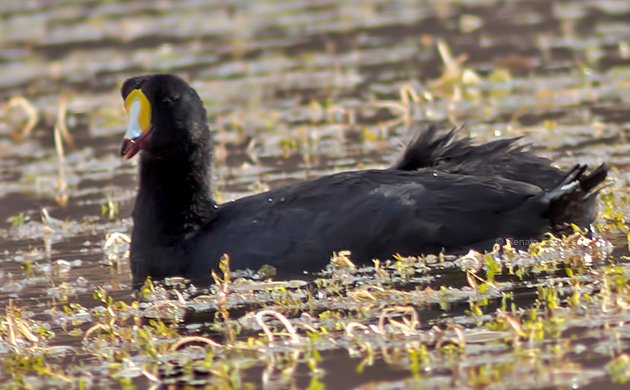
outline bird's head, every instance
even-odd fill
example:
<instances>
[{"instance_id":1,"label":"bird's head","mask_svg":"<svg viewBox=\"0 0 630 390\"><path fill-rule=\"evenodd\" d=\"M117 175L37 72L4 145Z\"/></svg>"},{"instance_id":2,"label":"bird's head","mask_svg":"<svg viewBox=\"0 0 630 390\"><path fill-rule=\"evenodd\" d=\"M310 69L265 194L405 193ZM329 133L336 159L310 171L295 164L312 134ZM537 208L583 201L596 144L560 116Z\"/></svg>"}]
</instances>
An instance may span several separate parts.
<instances>
[{"instance_id":1,"label":"bird's head","mask_svg":"<svg viewBox=\"0 0 630 390\"><path fill-rule=\"evenodd\" d=\"M186 153L188 147L208 139L207 116L201 100L195 90L179 77L168 74L155 74L134 77L126 80L121 88L121 92L128 118L128 126L121 147L120 153L123 158L130 159L141 150L146 151L157 157L163 157L176 153Z\"/></svg>"}]
</instances>

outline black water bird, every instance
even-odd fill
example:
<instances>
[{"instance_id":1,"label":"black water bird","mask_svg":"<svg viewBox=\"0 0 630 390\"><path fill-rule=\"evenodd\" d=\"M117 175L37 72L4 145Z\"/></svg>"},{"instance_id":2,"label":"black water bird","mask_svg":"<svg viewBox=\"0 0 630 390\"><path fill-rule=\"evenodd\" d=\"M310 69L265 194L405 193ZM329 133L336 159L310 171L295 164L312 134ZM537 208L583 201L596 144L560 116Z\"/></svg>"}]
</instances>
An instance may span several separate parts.
<instances>
[{"instance_id":1,"label":"black water bird","mask_svg":"<svg viewBox=\"0 0 630 390\"><path fill-rule=\"evenodd\" d=\"M533 240L572 223L586 228L595 216L595 200L599 185L606 177L607 170L603 165L587 173L586 166L578 165L566 171L553 167L549 160L535 155L509 139L474 145L469 138L456 139L456 131L441 134L433 127L419 133L408 145L397 162L391 168L343 172L220 204L212 200L210 179L212 146L205 110L198 95L185 81L174 75L157 74L129 78L122 87L122 95L129 118L129 126L119 153L128 160L141 150L139 188L133 212L131 263L134 285L139 287L148 275L157 279L178 274L202 283L210 280L210 272L224 253L229 254L231 268L256 270L265 264L275 267L280 277L318 271L328 263L333 251L350 250L352 259L359 264L370 264L373 258L388 259L394 254L409 255L489 249L500 238Z\"/></svg>"}]
</instances>

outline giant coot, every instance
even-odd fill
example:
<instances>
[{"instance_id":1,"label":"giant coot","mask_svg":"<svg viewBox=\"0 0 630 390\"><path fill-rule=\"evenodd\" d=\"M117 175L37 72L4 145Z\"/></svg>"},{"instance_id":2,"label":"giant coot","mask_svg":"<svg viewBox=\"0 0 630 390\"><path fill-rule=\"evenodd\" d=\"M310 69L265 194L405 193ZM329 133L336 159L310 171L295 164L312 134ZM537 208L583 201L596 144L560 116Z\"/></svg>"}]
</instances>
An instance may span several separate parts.
<instances>
[{"instance_id":1,"label":"giant coot","mask_svg":"<svg viewBox=\"0 0 630 390\"><path fill-rule=\"evenodd\" d=\"M221 204L212 199L210 180L212 145L206 112L196 91L179 77L165 73L129 78L121 90L130 122L121 147L121 155L128 160L141 150L139 188L133 212L133 227L130 254L134 286L140 286L147 277L160 278L179 275L201 282L209 281L211 271L224 253L230 255L230 265L236 269L257 269L264 265L274 266L281 277L317 271L328 263L333 251L350 250L352 259L359 264L370 263L372 259L386 259L395 254L407 255L489 249L500 237L531 241L572 223L586 228L594 219L597 188L607 175L606 167L601 166L586 174L586 166L578 165L566 171L553 167L548 160L517 146L514 139L500 140L474 146L469 138L456 139L456 131L439 134L435 128L419 131L393 166L387 169L342 172Z\"/></svg>"}]
</instances>

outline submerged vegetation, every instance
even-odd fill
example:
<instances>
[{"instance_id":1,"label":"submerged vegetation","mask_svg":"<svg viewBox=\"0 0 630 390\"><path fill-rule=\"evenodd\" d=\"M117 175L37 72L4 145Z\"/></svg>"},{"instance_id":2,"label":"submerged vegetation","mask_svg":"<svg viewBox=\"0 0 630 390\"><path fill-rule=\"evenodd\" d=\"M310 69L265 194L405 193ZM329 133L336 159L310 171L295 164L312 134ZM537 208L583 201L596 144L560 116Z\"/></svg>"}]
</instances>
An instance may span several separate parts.
<instances>
[{"instance_id":1,"label":"submerged vegetation","mask_svg":"<svg viewBox=\"0 0 630 390\"><path fill-rule=\"evenodd\" d=\"M206 386L213 388L345 388L349 387L472 388L574 387L630 382L630 271L628 253L630 248L627 144L630 59L627 1L507 2L403 1L305 4L264 1L252 5L197 1L166 2L155 9L120 1L95 2L89 17L72 1L61 0L36 9L12 0L0 7L0 158L0 378L3 388L56 388ZM482 141L497 137L526 135L525 141L562 164L610 162L613 178L601 194L599 215L592 236L576 228L564 237L548 236L538 242L499 241L492 252L378 259L370 267L356 268L348 251L333 254L327 271L298 280L273 281L273 267L252 271L231 270L226 256L209 287L193 286L181 277L147 282L137 294L131 291L128 264L129 222L136 167L118 162L116 149L125 126L116 85L132 73L163 70L183 74L202 95L216 136L217 198L223 201L332 171L379 166L395 158L394 146L407 137L406 126L414 122L436 122L447 128L467 123L464 129Z\"/></svg>"}]
</instances>

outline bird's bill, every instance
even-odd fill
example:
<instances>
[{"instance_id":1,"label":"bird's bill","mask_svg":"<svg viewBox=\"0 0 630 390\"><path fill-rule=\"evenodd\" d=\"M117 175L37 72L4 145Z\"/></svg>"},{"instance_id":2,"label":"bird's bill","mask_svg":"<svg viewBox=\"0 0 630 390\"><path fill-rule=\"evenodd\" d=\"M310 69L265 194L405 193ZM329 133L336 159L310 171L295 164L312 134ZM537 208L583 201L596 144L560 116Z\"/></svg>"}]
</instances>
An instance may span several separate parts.
<instances>
[{"instance_id":1,"label":"bird's bill","mask_svg":"<svg viewBox=\"0 0 630 390\"><path fill-rule=\"evenodd\" d=\"M129 119L128 124L121 147L120 154L124 159L130 159L142 149L143 143L151 129L151 106L148 99L141 89L134 89L127 96L124 103L127 114Z\"/></svg>"}]
</instances>

